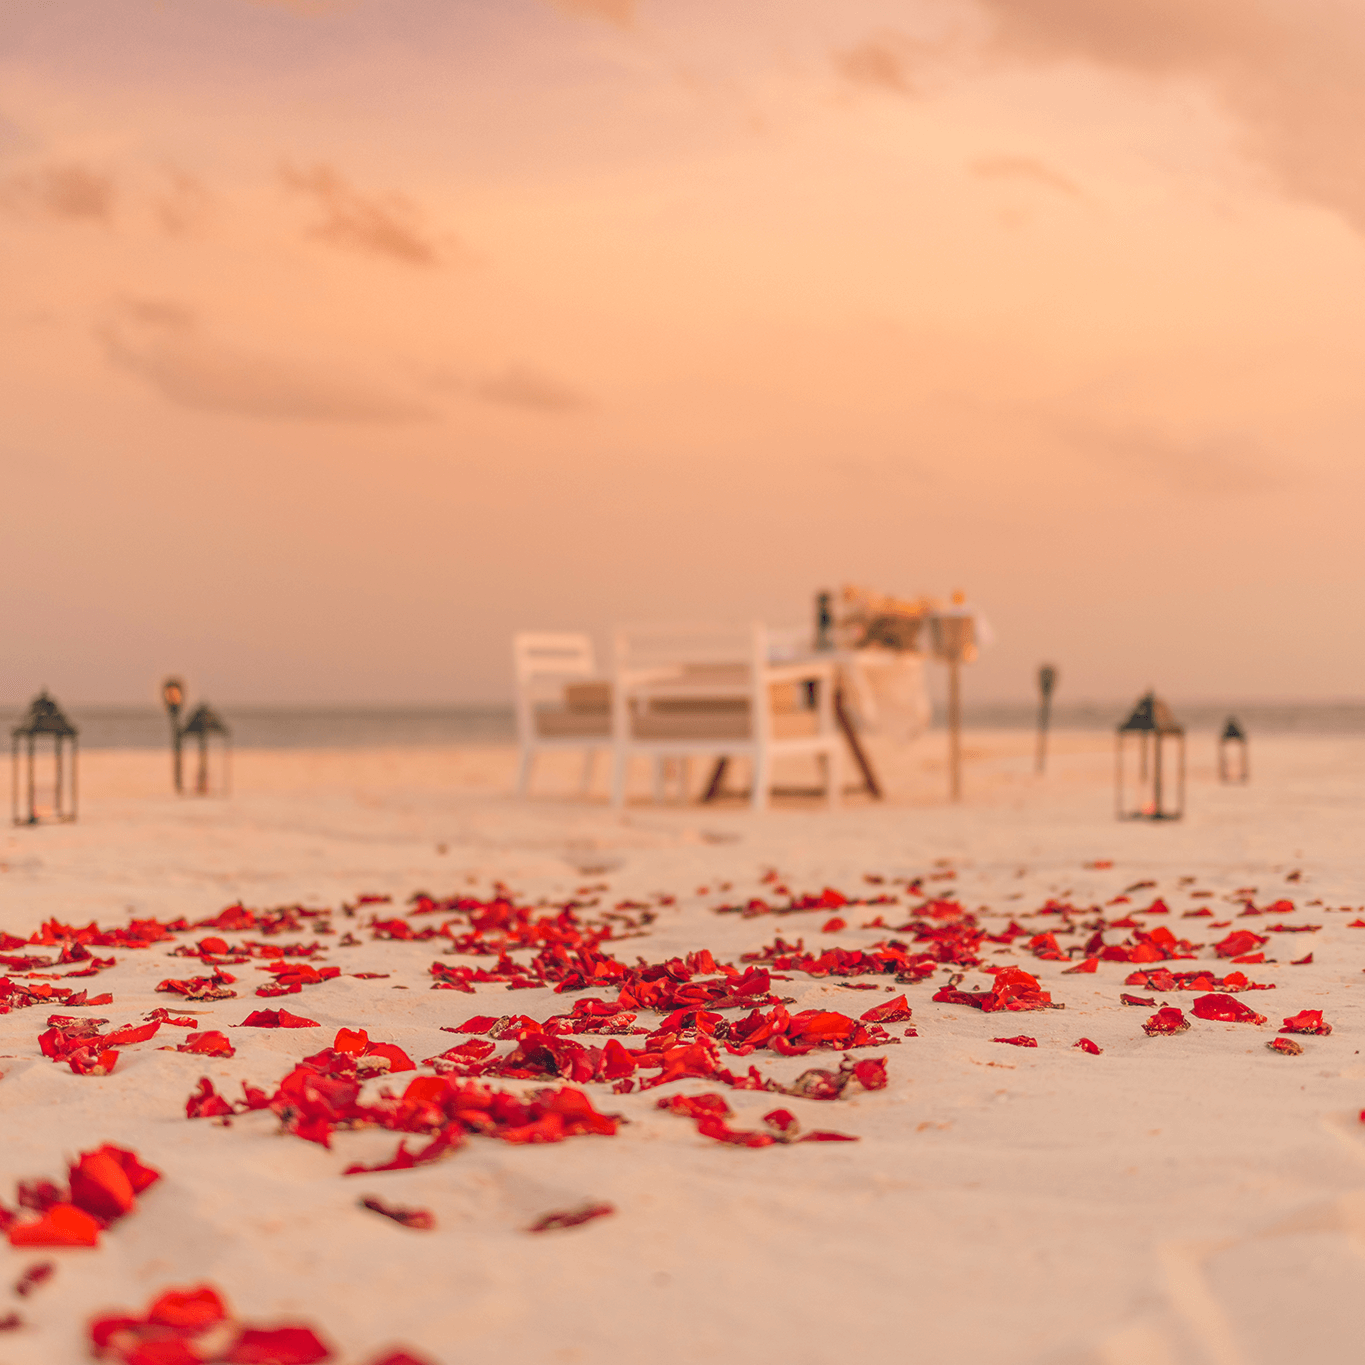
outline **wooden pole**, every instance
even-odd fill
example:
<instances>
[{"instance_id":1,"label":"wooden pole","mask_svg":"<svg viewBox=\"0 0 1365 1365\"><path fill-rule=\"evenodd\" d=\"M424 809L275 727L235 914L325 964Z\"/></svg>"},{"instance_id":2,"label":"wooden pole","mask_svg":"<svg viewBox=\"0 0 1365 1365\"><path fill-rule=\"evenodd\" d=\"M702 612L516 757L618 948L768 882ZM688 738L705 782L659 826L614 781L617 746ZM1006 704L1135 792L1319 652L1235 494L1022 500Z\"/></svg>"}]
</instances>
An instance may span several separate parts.
<instances>
[{"instance_id":1,"label":"wooden pole","mask_svg":"<svg viewBox=\"0 0 1365 1365\"><path fill-rule=\"evenodd\" d=\"M961 722L960 661L955 654L948 662L948 715L950 790L950 800L957 803L961 798L961 755L960 734Z\"/></svg>"},{"instance_id":2,"label":"wooden pole","mask_svg":"<svg viewBox=\"0 0 1365 1365\"><path fill-rule=\"evenodd\" d=\"M1054 666L1044 665L1039 669L1038 676L1040 699L1035 769L1039 775L1045 772L1048 732L1050 724L1050 709L1052 693L1056 682L1057 672Z\"/></svg>"}]
</instances>

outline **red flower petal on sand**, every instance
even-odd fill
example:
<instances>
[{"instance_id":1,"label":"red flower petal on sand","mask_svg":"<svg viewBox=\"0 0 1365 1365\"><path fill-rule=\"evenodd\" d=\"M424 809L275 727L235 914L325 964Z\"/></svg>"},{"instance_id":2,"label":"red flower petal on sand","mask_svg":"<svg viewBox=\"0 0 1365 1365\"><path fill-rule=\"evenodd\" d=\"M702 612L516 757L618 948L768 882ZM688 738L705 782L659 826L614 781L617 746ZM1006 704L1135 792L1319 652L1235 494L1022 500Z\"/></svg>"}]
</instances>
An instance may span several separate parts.
<instances>
[{"instance_id":1,"label":"red flower petal on sand","mask_svg":"<svg viewBox=\"0 0 1365 1365\"><path fill-rule=\"evenodd\" d=\"M1099 961L1099 957L1089 957L1074 966L1064 969L1062 974L1070 974L1093 973L1097 971Z\"/></svg>"},{"instance_id":2,"label":"red flower petal on sand","mask_svg":"<svg viewBox=\"0 0 1365 1365\"><path fill-rule=\"evenodd\" d=\"M1101 1055L1103 1051L1097 1044L1087 1038L1082 1038L1073 1043L1073 1047L1091 1055Z\"/></svg>"},{"instance_id":3,"label":"red flower petal on sand","mask_svg":"<svg viewBox=\"0 0 1365 1365\"><path fill-rule=\"evenodd\" d=\"M355 1030L344 1028L339 1029L331 1046L334 1051L357 1055L362 1055L369 1045L369 1039L367 1031L363 1029Z\"/></svg>"},{"instance_id":4,"label":"red flower petal on sand","mask_svg":"<svg viewBox=\"0 0 1365 1365\"><path fill-rule=\"evenodd\" d=\"M1121 1003L1127 1006L1137 1006L1150 1008L1155 1006L1155 999L1135 995L1127 993L1122 993L1120 997Z\"/></svg>"},{"instance_id":5,"label":"red flower petal on sand","mask_svg":"<svg viewBox=\"0 0 1365 1365\"><path fill-rule=\"evenodd\" d=\"M1255 934L1249 930L1235 931L1213 946L1218 957L1233 958L1250 953L1264 945L1268 940L1267 936Z\"/></svg>"},{"instance_id":6,"label":"red flower petal on sand","mask_svg":"<svg viewBox=\"0 0 1365 1365\"><path fill-rule=\"evenodd\" d=\"M1196 1017L1207 1020L1246 1023L1259 1025L1266 1022L1266 1017L1252 1010L1231 995L1224 993L1211 993L1198 997L1192 1004L1191 1011Z\"/></svg>"},{"instance_id":7,"label":"red flower petal on sand","mask_svg":"<svg viewBox=\"0 0 1365 1365\"><path fill-rule=\"evenodd\" d=\"M713 1116L722 1118L730 1116L732 1112L724 1097L716 1092L694 1096L676 1095L657 1101L656 1107L689 1117Z\"/></svg>"},{"instance_id":8,"label":"red flower petal on sand","mask_svg":"<svg viewBox=\"0 0 1365 1365\"><path fill-rule=\"evenodd\" d=\"M822 932L829 933L839 932L846 928L847 924L845 920L836 916L825 922L822 926Z\"/></svg>"},{"instance_id":9,"label":"red flower petal on sand","mask_svg":"<svg viewBox=\"0 0 1365 1365\"><path fill-rule=\"evenodd\" d=\"M390 1074L416 1070L416 1065L403 1050L392 1044L375 1043L369 1045L364 1052L364 1058L383 1058L388 1061Z\"/></svg>"},{"instance_id":10,"label":"red flower petal on sand","mask_svg":"<svg viewBox=\"0 0 1365 1365\"><path fill-rule=\"evenodd\" d=\"M1190 1025L1180 1008L1167 1006L1160 1009L1144 1023L1143 1029L1149 1036L1172 1035L1188 1030Z\"/></svg>"},{"instance_id":11,"label":"red flower petal on sand","mask_svg":"<svg viewBox=\"0 0 1365 1365\"><path fill-rule=\"evenodd\" d=\"M227 1306L219 1293L210 1285L202 1284L191 1288L168 1290L156 1299L149 1308L145 1321L149 1324L191 1330L200 1330L228 1319Z\"/></svg>"},{"instance_id":12,"label":"red flower petal on sand","mask_svg":"<svg viewBox=\"0 0 1365 1365\"><path fill-rule=\"evenodd\" d=\"M231 1104L216 1093L211 1081L206 1077L201 1077L197 1089L186 1101L186 1118L213 1117L231 1115L233 1111Z\"/></svg>"},{"instance_id":13,"label":"red flower petal on sand","mask_svg":"<svg viewBox=\"0 0 1365 1365\"><path fill-rule=\"evenodd\" d=\"M1313 953L1311 951L1301 959L1291 960L1290 965L1308 965L1313 963Z\"/></svg>"},{"instance_id":14,"label":"red flower petal on sand","mask_svg":"<svg viewBox=\"0 0 1365 1365\"><path fill-rule=\"evenodd\" d=\"M991 1040L995 1042L1025 1047L1031 1047L1036 1048L1038 1045L1037 1040L1026 1035L1017 1035L1009 1037L1000 1037L994 1038Z\"/></svg>"},{"instance_id":15,"label":"red flower petal on sand","mask_svg":"<svg viewBox=\"0 0 1365 1365\"><path fill-rule=\"evenodd\" d=\"M97 1052L92 1048L86 1048L74 1053L66 1059L72 1072L79 1075L105 1076L111 1073L115 1067L120 1053L115 1050L105 1050Z\"/></svg>"},{"instance_id":16,"label":"red flower petal on sand","mask_svg":"<svg viewBox=\"0 0 1365 1365\"><path fill-rule=\"evenodd\" d=\"M235 1049L226 1035L218 1031L208 1031L191 1033L183 1043L175 1049L180 1052L216 1056L231 1057L235 1055Z\"/></svg>"},{"instance_id":17,"label":"red flower petal on sand","mask_svg":"<svg viewBox=\"0 0 1365 1365\"><path fill-rule=\"evenodd\" d=\"M135 1152L109 1144L103 1144L98 1150L97 1154L106 1155L118 1163L130 1183L135 1194L139 1194L162 1178L161 1172L142 1163Z\"/></svg>"},{"instance_id":18,"label":"red flower petal on sand","mask_svg":"<svg viewBox=\"0 0 1365 1365\"><path fill-rule=\"evenodd\" d=\"M1323 1020L1322 1012L1317 1010L1304 1010L1293 1016L1283 1019L1284 1027L1278 1031L1282 1034L1304 1034L1325 1036L1332 1032L1332 1026Z\"/></svg>"},{"instance_id":19,"label":"red flower petal on sand","mask_svg":"<svg viewBox=\"0 0 1365 1365\"><path fill-rule=\"evenodd\" d=\"M287 1326L273 1329L246 1328L229 1351L219 1358L229 1365L309 1365L332 1358L332 1352L309 1328L298 1326Z\"/></svg>"},{"instance_id":20,"label":"red flower petal on sand","mask_svg":"<svg viewBox=\"0 0 1365 1365\"><path fill-rule=\"evenodd\" d=\"M316 1021L295 1015L286 1010L263 1010L253 1011L238 1027L287 1028L302 1028L321 1027Z\"/></svg>"},{"instance_id":21,"label":"red flower petal on sand","mask_svg":"<svg viewBox=\"0 0 1365 1365\"><path fill-rule=\"evenodd\" d=\"M913 1015L906 996L902 994L883 1004L868 1010L860 1016L862 1021L885 1024L908 1021Z\"/></svg>"},{"instance_id":22,"label":"red flower petal on sand","mask_svg":"<svg viewBox=\"0 0 1365 1365\"><path fill-rule=\"evenodd\" d=\"M368 1365L433 1365L429 1358L415 1356L406 1350L401 1349L397 1351L371 1361Z\"/></svg>"},{"instance_id":23,"label":"red flower petal on sand","mask_svg":"<svg viewBox=\"0 0 1365 1365\"><path fill-rule=\"evenodd\" d=\"M781 1133L787 1133L794 1130L799 1131L799 1125L795 1115L786 1109L776 1109L763 1116L763 1122Z\"/></svg>"},{"instance_id":24,"label":"red flower petal on sand","mask_svg":"<svg viewBox=\"0 0 1365 1365\"><path fill-rule=\"evenodd\" d=\"M56 1267L52 1261L35 1263L26 1269L14 1286L14 1292L19 1297L25 1297L36 1288L48 1280L55 1272Z\"/></svg>"},{"instance_id":25,"label":"red flower petal on sand","mask_svg":"<svg viewBox=\"0 0 1365 1365\"><path fill-rule=\"evenodd\" d=\"M107 1152L82 1153L78 1163L69 1169L71 1202L107 1224L116 1220L131 1210L135 1204L135 1191L121 1165Z\"/></svg>"},{"instance_id":26,"label":"red flower petal on sand","mask_svg":"<svg viewBox=\"0 0 1365 1365\"><path fill-rule=\"evenodd\" d=\"M615 1207L609 1202L586 1203L569 1210L552 1212L542 1216L527 1228L528 1232L538 1233L575 1227L598 1218L611 1215L616 1212Z\"/></svg>"},{"instance_id":27,"label":"red flower petal on sand","mask_svg":"<svg viewBox=\"0 0 1365 1365\"><path fill-rule=\"evenodd\" d=\"M1303 1049L1300 1045L1288 1038L1277 1037L1266 1042L1267 1049L1284 1055L1302 1055Z\"/></svg>"},{"instance_id":28,"label":"red flower petal on sand","mask_svg":"<svg viewBox=\"0 0 1365 1365\"><path fill-rule=\"evenodd\" d=\"M119 1047L148 1040L156 1034L161 1026L159 1021L139 1025L129 1025L112 1031L100 1040L103 1045L115 1047Z\"/></svg>"},{"instance_id":29,"label":"red flower petal on sand","mask_svg":"<svg viewBox=\"0 0 1365 1365\"><path fill-rule=\"evenodd\" d=\"M9 1230L9 1241L12 1246L98 1246L101 1223L89 1213L69 1203L54 1204L37 1221L12 1225Z\"/></svg>"},{"instance_id":30,"label":"red flower petal on sand","mask_svg":"<svg viewBox=\"0 0 1365 1365\"><path fill-rule=\"evenodd\" d=\"M429 1210L421 1209L412 1209L386 1204L376 1197L362 1197L359 1202L362 1208L381 1214L406 1227L418 1230L429 1230L435 1227L435 1219Z\"/></svg>"}]
</instances>

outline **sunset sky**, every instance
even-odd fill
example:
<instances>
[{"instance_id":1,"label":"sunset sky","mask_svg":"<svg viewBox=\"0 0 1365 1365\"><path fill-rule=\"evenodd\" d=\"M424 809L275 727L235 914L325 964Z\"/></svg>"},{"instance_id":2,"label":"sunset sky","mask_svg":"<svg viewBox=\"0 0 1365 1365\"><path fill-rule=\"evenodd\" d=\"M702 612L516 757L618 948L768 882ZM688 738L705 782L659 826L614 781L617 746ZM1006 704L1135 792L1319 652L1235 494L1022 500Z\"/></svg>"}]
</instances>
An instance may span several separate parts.
<instances>
[{"instance_id":1,"label":"sunset sky","mask_svg":"<svg viewBox=\"0 0 1365 1365\"><path fill-rule=\"evenodd\" d=\"M69 0L6 0L0 11L0 501L0 704L19 705L43 683L69 701L144 702L173 669L217 701L457 702L505 698L513 628L605 628L615 619L808 619L812 592L850 580L906 595L966 589L999 635L967 683L975 697L1026 698L1038 662L1054 660L1070 698L1125 698L1153 684L1174 698L1343 697L1361 693L1365 478L1365 7L1356 0Z\"/></svg>"}]
</instances>

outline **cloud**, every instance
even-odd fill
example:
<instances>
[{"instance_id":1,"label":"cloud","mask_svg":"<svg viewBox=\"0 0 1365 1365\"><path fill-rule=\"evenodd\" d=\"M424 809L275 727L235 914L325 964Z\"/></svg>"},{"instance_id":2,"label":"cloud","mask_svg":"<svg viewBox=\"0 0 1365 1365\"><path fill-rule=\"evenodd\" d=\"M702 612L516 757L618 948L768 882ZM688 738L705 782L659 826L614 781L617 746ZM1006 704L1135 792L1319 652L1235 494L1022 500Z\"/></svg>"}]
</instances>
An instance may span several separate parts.
<instances>
[{"instance_id":1,"label":"cloud","mask_svg":"<svg viewBox=\"0 0 1365 1365\"><path fill-rule=\"evenodd\" d=\"M834 54L833 61L838 72L850 83L871 90L907 95L913 93L912 70L918 46L906 36L892 31L883 31L868 38L854 47Z\"/></svg>"},{"instance_id":2,"label":"cloud","mask_svg":"<svg viewBox=\"0 0 1365 1365\"><path fill-rule=\"evenodd\" d=\"M162 228L169 234L175 236L190 235L201 228L211 208L211 196L199 180L187 173L174 168L167 168L165 172L166 187L152 199L153 210Z\"/></svg>"},{"instance_id":3,"label":"cloud","mask_svg":"<svg viewBox=\"0 0 1365 1365\"><path fill-rule=\"evenodd\" d=\"M474 392L476 396L488 402L516 407L542 413L560 413L583 409L588 404L583 396L530 367L512 365L499 375L475 385Z\"/></svg>"},{"instance_id":4,"label":"cloud","mask_svg":"<svg viewBox=\"0 0 1365 1365\"><path fill-rule=\"evenodd\" d=\"M575 16L601 19L623 28L629 28L634 22L635 0L548 0L551 5L562 12Z\"/></svg>"},{"instance_id":5,"label":"cloud","mask_svg":"<svg viewBox=\"0 0 1365 1365\"><path fill-rule=\"evenodd\" d=\"M1273 490L1291 482L1291 472L1284 462L1271 456L1246 435L1223 432L1196 438L1178 438L1139 425L1113 426L1082 418L1043 419L1044 425L1128 482L1153 484L1181 494L1210 499L1237 497Z\"/></svg>"},{"instance_id":6,"label":"cloud","mask_svg":"<svg viewBox=\"0 0 1365 1365\"><path fill-rule=\"evenodd\" d=\"M1365 231L1365 81L1365 8L1351 0L1091 0L977 0L996 25L991 49L1003 60L1029 63L1081 60L1140 76L1195 78L1209 85L1241 126L1245 151L1273 175L1281 191L1338 212L1358 231Z\"/></svg>"},{"instance_id":7,"label":"cloud","mask_svg":"<svg viewBox=\"0 0 1365 1365\"><path fill-rule=\"evenodd\" d=\"M271 419L365 423L407 422L432 417L431 411L330 369L234 348L207 336L193 310L172 301L144 300L125 302L96 332L111 363L144 379L168 401L192 409Z\"/></svg>"},{"instance_id":8,"label":"cloud","mask_svg":"<svg viewBox=\"0 0 1365 1365\"><path fill-rule=\"evenodd\" d=\"M364 195L351 186L331 167L320 164L304 171L287 165L280 170L281 179L289 189L311 198L323 215L310 230L310 235L338 247L389 258L413 266L435 266L440 262L434 242L420 230L416 208L402 195Z\"/></svg>"},{"instance_id":9,"label":"cloud","mask_svg":"<svg viewBox=\"0 0 1365 1365\"><path fill-rule=\"evenodd\" d=\"M4 206L28 216L40 216L70 221L93 223L108 226L112 223L116 197L115 183L110 176L75 163L49 166L10 177L0 184L0 201Z\"/></svg>"},{"instance_id":10,"label":"cloud","mask_svg":"<svg viewBox=\"0 0 1365 1365\"><path fill-rule=\"evenodd\" d=\"M1031 157L1014 155L997 155L978 159L972 163L970 169L973 174L983 179L1012 180L1035 184L1071 196L1079 196L1082 192L1068 177L1039 160Z\"/></svg>"}]
</instances>

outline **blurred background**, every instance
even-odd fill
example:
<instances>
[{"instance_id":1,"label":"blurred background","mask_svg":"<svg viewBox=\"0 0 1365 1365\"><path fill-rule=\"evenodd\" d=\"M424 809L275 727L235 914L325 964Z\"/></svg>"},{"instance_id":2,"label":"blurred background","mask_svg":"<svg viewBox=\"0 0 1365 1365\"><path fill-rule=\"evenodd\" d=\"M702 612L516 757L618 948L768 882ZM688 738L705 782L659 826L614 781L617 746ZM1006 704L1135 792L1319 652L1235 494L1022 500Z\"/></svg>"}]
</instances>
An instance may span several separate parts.
<instances>
[{"instance_id":1,"label":"blurred background","mask_svg":"<svg viewBox=\"0 0 1365 1365\"><path fill-rule=\"evenodd\" d=\"M1061 666L1057 721L1085 702L1104 725L1148 685L1214 721L1225 701L1274 703L1285 725L1328 714L1357 725L1361 641L1365 287L1365 9L1328 0L385 0L7 1L0 13L0 582L0 701L17 708L43 684L90 718L156 726L156 686L169 670L233 712L239 743L250 744L251 707L406 707L412 724L505 726L514 628L604 628L615 619L810 619L812 593L852 580L905 595L965 589L999 635L966 679L975 715L1028 715L1039 661Z\"/></svg>"}]
</instances>

